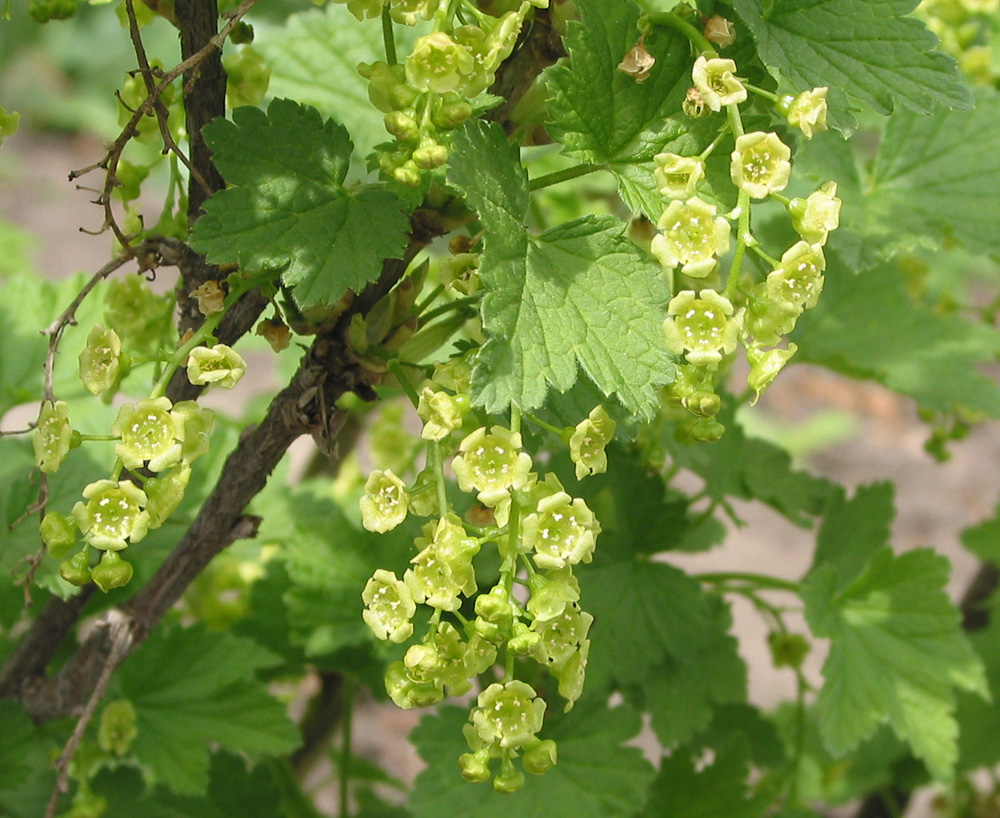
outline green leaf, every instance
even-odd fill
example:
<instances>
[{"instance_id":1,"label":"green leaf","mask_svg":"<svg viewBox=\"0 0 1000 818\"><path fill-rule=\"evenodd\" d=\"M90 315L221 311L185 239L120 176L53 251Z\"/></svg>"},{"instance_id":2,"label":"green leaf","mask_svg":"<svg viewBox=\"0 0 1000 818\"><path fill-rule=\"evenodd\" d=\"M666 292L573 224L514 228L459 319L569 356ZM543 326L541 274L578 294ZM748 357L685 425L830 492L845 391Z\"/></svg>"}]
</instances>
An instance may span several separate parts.
<instances>
[{"instance_id":1,"label":"green leaf","mask_svg":"<svg viewBox=\"0 0 1000 818\"><path fill-rule=\"evenodd\" d=\"M577 381L578 365L606 396L614 395L632 413L649 418L659 405L658 387L670 381L673 371L662 330L663 310L669 295L656 266L623 236L625 224L612 217L582 217L535 236L523 227L529 202L524 172L500 127L477 122L456 133L448 179L463 190L488 229L479 273L486 290L481 312L487 341L479 352L473 376L474 399L490 412L500 413L513 403L527 411L543 405L548 385L565 392Z\"/></svg>"},{"instance_id":2,"label":"green leaf","mask_svg":"<svg viewBox=\"0 0 1000 818\"><path fill-rule=\"evenodd\" d=\"M30 770L28 760L35 742L34 729L30 720L25 713L19 702L10 699L0 701L0 757L0 791L12 789L21 783Z\"/></svg>"},{"instance_id":3,"label":"green leaf","mask_svg":"<svg viewBox=\"0 0 1000 818\"><path fill-rule=\"evenodd\" d=\"M370 648L379 644L362 618L363 604L361 592L376 568L392 569L401 577L413 553L412 540L418 534L419 524L414 517L388 534L378 535L362 530L349 520L341 508L330 498L327 486L304 484L293 491L286 488L271 494L266 505L255 506L265 519L259 538L282 545L290 585L283 595L292 644L301 645L308 657L319 657L350 647Z\"/></svg>"},{"instance_id":4,"label":"green leaf","mask_svg":"<svg viewBox=\"0 0 1000 818\"><path fill-rule=\"evenodd\" d=\"M822 566L831 566L837 575L837 591L842 590L853 581L865 570L872 555L889 544L891 522L894 516L893 496L895 491L892 483L884 482L858 488L853 498L849 500L839 491L833 496L826 510L818 536L812 571Z\"/></svg>"},{"instance_id":5,"label":"green leaf","mask_svg":"<svg viewBox=\"0 0 1000 818\"><path fill-rule=\"evenodd\" d=\"M468 719L468 710L452 707L442 708L437 714L424 717L410 737L428 767L418 778L407 804L416 818L439 818L443 816L461 816L465 818L534 818L547 815L565 815L570 807L574 818L614 818L633 815L642 805L654 771L637 747L621 746L636 735L641 725L639 714L626 705L610 709L581 700L570 714L548 717L542 737L555 739L558 747L558 763L542 776L528 775L525 788L514 797L496 792L487 784L469 784L460 777L457 761L459 755L468 751L461 728Z\"/></svg>"},{"instance_id":6,"label":"green leaf","mask_svg":"<svg viewBox=\"0 0 1000 818\"><path fill-rule=\"evenodd\" d=\"M736 738L715 749L715 761L709 766L696 766L697 759L692 753L681 748L662 759L660 771L652 786L650 799L643 814L649 818L713 818L724 815L728 818L757 818L765 813L765 805L761 799L754 799L748 794L749 756L746 740Z\"/></svg>"},{"instance_id":7,"label":"green leaf","mask_svg":"<svg viewBox=\"0 0 1000 818\"><path fill-rule=\"evenodd\" d=\"M233 121L217 120L205 129L205 140L213 150L215 162L230 187L211 196L192 234L191 243L214 263L238 262L246 271L281 270L282 281L293 289L297 302L303 306L336 303L348 288L357 291L379 275L384 258L399 258L405 248L409 226L399 197L379 186L343 187L353 148L346 129L331 119L324 122L316 109L288 100L273 100L266 112L248 105L234 110Z\"/></svg>"},{"instance_id":8,"label":"green leaf","mask_svg":"<svg viewBox=\"0 0 1000 818\"><path fill-rule=\"evenodd\" d=\"M3 297L0 301L0 321L5 330L0 352L0 417L16 405L35 402L41 399L48 339L40 333L65 310L87 281L87 275L76 275L54 283L44 280L32 273L15 274L3 280ZM102 321L101 288L97 288L84 302L75 314L80 327L69 327L62 338L56 363L54 389L58 399L66 399L74 395L87 394L78 378L78 357L85 344L89 327Z\"/></svg>"},{"instance_id":9,"label":"green leaf","mask_svg":"<svg viewBox=\"0 0 1000 818\"><path fill-rule=\"evenodd\" d=\"M984 663L992 697L992 702L967 693L960 693L958 699L957 719L959 724L960 748L959 769L969 770L981 767L991 768L1000 762L1000 743L996 740L1000 731L1000 709L996 704L1000 699L1000 623L995 604L987 627L969 635L972 645Z\"/></svg>"},{"instance_id":10,"label":"green leaf","mask_svg":"<svg viewBox=\"0 0 1000 818\"><path fill-rule=\"evenodd\" d=\"M691 83L692 58L686 38L671 29L659 29L644 39L644 46L656 61L647 80L640 84L616 67L639 39L636 24L640 12L635 3L621 0L582 0L576 4L581 21L569 23L564 41L570 58L550 71L547 87L550 94L548 131L563 144L563 153L584 162L602 165L617 177L622 198L628 206L656 221L665 205L652 175L654 155L667 151L693 156L703 151L716 135L718 123L676 115ZM725 182L717 191L728 200L734 198L726 158ZM715 154L728 158L728 152L720 148Z\"/></svg>"},{"instance_id":11,"label":"green leaf","mask_svg":"<svg viewBox=\"0 0 1000 818\"><path fill-rule=\"evenodd\" d=\"M1000 564L1000 505L998 505L994 516L962 532L961 537L962 545L982 560Z\"/></svg>"},{"instance_id":12,"label":"green leaf","mask_svg":"<svg viewBox=\"0 0 1000 818\"><path fill-rule=\"evenodd\" d=\"M822 737L828 749L836 756L844 755L886 721L925 763L936 778L949 779L958 756L954 688L989 696L983 666L959 626L960 617L943 590L948 578L949 561L926 548L897 556L887 548L877 551L864 574L841 591L837 589L838 577L833 566L822 566L807 578L800 593L806 605L806 617L814 634L831 639L829 655L823 667L824 684L817 699Z\"/></svg>"},{"instance_id":13,"label":"green leaf","mask_svg":"<svg viewBox=\"0 0 1000 818\"><path fill-rule=\"evenodd\" d=\"M317 108L323 115L338 118L351 117L346 121L360 157L367 156L378 143L386 141L388 136L383 123L384 114L369 104L368 83L357 71L358 64L385 60L382 32L378 25L359 23L343 4L328 4L324 10L312 10L290 15L282 28L264 28L254 42L271 69L269 93L276 97L286 97ZM407 53L406 46L415 39L409 27L395 26L395 39L400 53Z\"/></svg>"},{"instance_id":14,"label":"green leaf","mask_svg":"<svg viewBox=\"0 0 1000 818\"><path fill-rule=\"evenodd\" d=\"M736 641L727 633L732 621L728 608L720 600L705 593L697 581L673 566L644 559L629 550L626 531L602 531L593 565L578 567L582 606L595 617L586 683L591 691L614 685L625 691L644 689L653 717L653 726L664 746L683 741L710 722L715 705L743 701L746 695L746 669L738 654Z\"/></svg>"},{"instance_id":15,"label":"green leaf","mask_svg":"<svg viewBox=\"0 0 1000 818\"><path fill-rule=\"evenodd\" d=\"M755 38L760 58L775 78L786 80L797 92L820 86L830 86L830 122L841 131L848 132L856 125L850 107L858 102L880 114L891 114L896 104L925 115L934 112L936 107L969 108L973 102L954 59L934 49L938 40L919 20L907 16L917 4L917 0L731 0L734 7Z\"/></svg>"},{"instance_id":16,"label":"green leaf","mask_svg":"<svg viewBox=\"0 0 1000 818\"><path fill-rule=\"evenodd\" d=\"M285 714L285 707L267 693L266 686L254 678L256 671L273 666L281 659L249 640L224 633L207 632L197 627L157 631L122 667L118 674L122 692L136 708L138 734L133 745L137 758L150 767L156 780L177 792L191 794L204 793L209 782L209 747L213 744L254 757L287 753L299 746L298 732Z\"/></svg>"},{"instance_id":17,"label":"green leaf","mask_svg":"<svg viewBox=\"0 0 1000 818\"><path fill-rule=\"evenodd\" d=\"M993 88L977 93L976 109L968 111L942 111L929 118L903 110L890 118L875 160L869 190L865 199L865 215L867 228L896 245L920 243L938 247L957 240L972 252L1000 254L1000 234L996 229L995 213L1000 212L1000 153L982 148L995 140L996 124L1000 119L1000 96Z\"/></svg>"},{"instance_id":18,"label":"green leaf","mask_svg":"<svg viewBox=\"0 0 1000 818\"><path fill-rule=\"evenodd\" d=\"M746 500L760 499L798 525L808 528L812 523L811 518L821 514L835 486L830 482L793 468L790 455L782 448L765 440L746 436L734 416L735 401L727 397L717 418L726 428L726 432L719 441L692 446L678 441L671 435L663 440L677 466L691 470L704 480L706 493L714 500L722 501L729 496Z\"/></svg>"},{"instance_id":19,"label":"green leaf","mask_svg":"<svg viewBox=\"0 0 1000 818\"><path fill-rule=\"evenodd\" d=\"M1000 351L1000 333L984 324L970 322L956 315L939 314L909 297L902 271L887 264L856 274L831 253L823 295L816 307L802 315L792 336L804 361L818 363L853 377L874 379L894 390L913 397L922 407L945 412L958 405L1000 418L1000 385L979 371L978 364L992 360Z\"/></svg>"}]
</instances>

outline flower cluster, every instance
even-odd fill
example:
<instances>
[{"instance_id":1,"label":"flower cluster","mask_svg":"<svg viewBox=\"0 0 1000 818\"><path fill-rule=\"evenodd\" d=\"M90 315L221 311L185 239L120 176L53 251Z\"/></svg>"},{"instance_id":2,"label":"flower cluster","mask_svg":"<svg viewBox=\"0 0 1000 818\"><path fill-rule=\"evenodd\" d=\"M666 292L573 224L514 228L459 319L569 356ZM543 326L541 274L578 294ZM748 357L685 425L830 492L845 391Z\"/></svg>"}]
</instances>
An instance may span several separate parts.
<instances>
[{"instance_id":1,"label":"flower cluster","mask_svg":"<svg viewBox=\"0 0 1000 818\"><path fill-rule=\"evenodd\" d=\"M349 9L360 19L379 16L387 5L393 22L409 26L434 18L435 30L417 39L411 52L402 64L396 65L380 62L359 65L359 71L369 82L369 96L373 105L385 114L384 125L394 141L380 146L377 162L383 173L401 183L412 186L419 184L422 172L441 167L448 159L448 132L456 128L489 103L480 99L483 92L493 84L496 70L512 51L526 18L533 6L546 7L549 0L524 0L515 8L496 17L483 12L475 3L443 4L438 0L346 0ZM460 25L452 18L458 4L466 23Z\"/></svg>"},{"instance_id":2,"label":"flower cluster","mask_svg":"<svg viewBox=\"0 0 1000 818\"><path fill-rule=\"evenodd\" d=\"M379 533L399 526L409 514L432 517L414 543L415 552L403 577L380 568L362 592L364 619L378 639L402 643L413 637L418 610L425 605L433 611L426 631L387 672L386 688L393 701L405 708L435 704L448 695L464 695L498 663L507 669L499 682L493 674L483 681L465 731L470 751L458 760L463 776L470 781L491 781L497 790L510 793L524 786L524 771L541 775L557 761L555 743L538 738L546 703L530 685L511 676L515 657L535 661L553 675L568 710L582 693L592 619L579 605L580 589L573 567L591 561L601 526L584 500L570 495L554 474L539 476L518 432L501 424L462 430L470 413L466 372L439 368L433 383L420 390L417 411L424 423L422 437L428 444L428 465L409 485L390 470L375 470L369 477L360 503L363 525ZM579 425L556 431L569 446L578 479L607 470L606 450L616 426L603 407L596 407ZM443 453L453 451L451 466L460 489L478 500L464 521L448 507L444 491ZM500 578L482 591L475 561L485 548L500 556Z\"/></svg>"},{"instance_id":3,"label":"flower cluster","mask_svg":"<svg viewBox=\"0 0 1000 818\"><path fill-rule=\"evenodd\" d=\"M677 375L667 394L689 415L685 428L695 439L716 440L724 430L714 418L721 405L714 386L741 342L751 367L747 383L759 397L797 350L794 344L778 347L804 310L814 306L822 288L825 263L823 248L831 231L839 225L840 203L835 182L826 183L806 198L786 199L782 194L792 178L791 148L774 131L743 132L739 111L750 90L773 99L776 112L809 139L826 128L826 88L811 89L796 95L776 96L743 84L734 60L703 54L696 59L685 109L696 117L726 110L726 120L719 135L702 154L690 156L664 152L655 156L653 179L665 205L649 247L676 292L668 306L664 329L668 348L680 359ZM800 240L775 260L765 254L752 234L751 208L754 201L774 199L785 205ZM730 213L718 213L719 179L710 188L705 162L729 131L733 140L729 158L729 180L737 192L737 207ZM746 283L741 266L747 250L770 262L772 269L763 281ZM738 249L724 287L712 287L721 260L732 248L731 222L738 223ZM713 18L713 35L731 43L731 31L722 18ZM675 286L677 275L696 280L698 287Z\"/></svg>"}]
</instances>

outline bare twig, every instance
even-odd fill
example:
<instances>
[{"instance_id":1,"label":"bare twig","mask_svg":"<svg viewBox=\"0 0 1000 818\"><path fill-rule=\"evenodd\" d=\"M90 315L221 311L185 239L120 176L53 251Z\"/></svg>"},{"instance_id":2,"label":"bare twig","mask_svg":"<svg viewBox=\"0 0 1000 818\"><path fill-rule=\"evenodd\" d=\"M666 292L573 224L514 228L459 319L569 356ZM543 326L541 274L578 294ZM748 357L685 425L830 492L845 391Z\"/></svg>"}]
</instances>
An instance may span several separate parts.
<instances>
[{"instance_id":1,"label":"bare twig","mask_svg":"<svg viewBox=\"0 0 1000 818\"><path fill-rule=\"evenodd\" d=\"M68 776L70 764L103 695L114 671L127 651L132 639L128 622L113 611L109 613L110 621L105 631L110 643L108 660L98 679L93 691L64 749L56 763L57 779L45 813L45 818L54 818L58 807L61 794L68 790Z\"/></svg>"},{"instance_id":2,"label":"bare twig","mask_svg":"<svg viewBox=\"0 0 1000 818\"><path fill-rule=\"evenodd\" d=\"M164 153L171 152L175 154L188 170L193 180L202 187L207 196L212 194L213 190L202 174L194 167L186 155L177 145L170 132L168 121L169 113L159 96L155 96L153 106L157 120L161 137L164 143ZM155 95L154 71L148 60L135 14L133 0L126 0L125 7L129 21L129 30L140 72L147 90L147 98Z\"/></svg>"},{"instance_id":3,"label":"bare twig","mask_svg":"<svg viewBox=\"0 0 1000 818\"><path fill-rule=\"evenodd\" d=\"M121 246L131 253L132 247L130 238L123 233L115 218L112 206L111 192L119 183L116 173L124 148L135 135L142 119L155 109L164 90L175 80L186 72L192 72L207 58L221 48L232 29L247 12L256 4L257 0L244 0L231 14L229 21L205 46L161 75L158 81L129 119L116 140L111 144L104 158L84 168L69 173L70 181L99 168L106 170L104 187L96 202L103 207L105 216L100 232L110 228Z\"/></svg>"}]
</instances>

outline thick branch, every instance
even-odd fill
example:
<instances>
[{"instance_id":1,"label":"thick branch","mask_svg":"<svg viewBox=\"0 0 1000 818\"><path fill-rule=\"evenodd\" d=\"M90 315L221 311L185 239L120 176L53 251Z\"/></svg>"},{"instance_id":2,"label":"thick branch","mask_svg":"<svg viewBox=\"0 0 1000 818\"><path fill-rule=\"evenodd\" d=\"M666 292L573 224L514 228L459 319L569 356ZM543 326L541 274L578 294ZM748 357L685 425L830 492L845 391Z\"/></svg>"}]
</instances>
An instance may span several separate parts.
<instances>
[{"instance_id":1,"label":"thick branch","mask_svg":"<svg viewBox=\"0 0 1000 818\"><path fill-rule=\"evenodd\" d=\"M135 650L211 559L237 537L252 536L257 522L243 513L293 440L308 431L324 452L333 452L344 415L335 408L336 401L349 390L373 399L371 375L353 364L343 336L353 314L366 314L399 280L411 260L424 245L444 229L441 217L433 211L417 211L413 216L411 240L403 259L385 261L380 279L365 290L331 331L317 338L290 385L275 397L263 422L247 434L227 460L217 485L205 502L197 518L150 582L128 603L125 612L130 618L129 652ZM87 603L83 595L67 603L52 600L23 639L28 648L19 648L2 669L0 695L20 696L27 712L38 722L81 712L109 664L117 664L107 627L97 627L58 673L46 680L39 677ZM519 55L535 47L536 28L523 46L498 72L498 87L510 89L511 98L504 110L509 112L544 67L534 51L530 60ZM248 310L228 327L224 321L218 333L221 340L244 333L260 311ZM172 385L171 394L175 400L185 396L185 388ZM519 81L506 79L507 71L525 74ZM492 118L503 122L505 115L495 114Z\"/></svg>"}]
</instances>

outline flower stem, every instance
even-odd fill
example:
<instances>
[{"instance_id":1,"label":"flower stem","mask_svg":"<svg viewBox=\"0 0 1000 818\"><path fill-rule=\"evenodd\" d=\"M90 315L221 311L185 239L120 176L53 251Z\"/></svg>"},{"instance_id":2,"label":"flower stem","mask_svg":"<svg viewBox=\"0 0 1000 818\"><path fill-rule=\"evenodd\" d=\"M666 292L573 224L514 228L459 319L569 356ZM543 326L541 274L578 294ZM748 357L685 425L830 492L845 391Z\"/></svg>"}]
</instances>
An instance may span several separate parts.
<instances>
[{"instance_id":1,"label":"flower stem","mask_svg":"<svg viewBox=\"0 0 1000 818\"><path fill-rule=\"evenodd\" d=\"M444 475L444 456L443 447L440 442L433 442L429 444L429 453L431 461L431 465L434 471L437 490L437 499L439 516L444 517L448 511L448 505Z\"/></svg>"},{"instance_id":2,"label":"flower stem","mask_svg":"<svg viewBox=\"0 0 1000 818\"><path fill-rule=\"evenodd\" d=\"M703 53L716 57L717 53L710 41L693 25L672 12L651 12L641 17L638 22L640 31L648 31L657 26L665 26L677 30L690 40L693 45Z\"/></svg>"},{"instance_id":3,"label":"flower stem","mask_svg":"<svg viewBox=\"0 0 1000 818\"><path fill-rule=\"evenodd\" d=\"M708 572L710 573L694 574L694 578L702 582L712 584L724 584L732 582L744 582L762 589L785 591L796 593L800 590L800 583L792 580L786 580L768 575L749 572Z\"/></svg>"},{"instance_id":4,"label":"flower stem","mask_svg":"<svg viewBox=\"0 0 1000 818\"><path fill-rule=\"evenodd\" d=\"M415 388L406 375L398 358L394 358L388 362L387 367L397 380L403 390L415 408L419 405L419 396Z\"/></svg>"},{"instance_id":5,"label":"flower stem","mask_svg":"<svg viewBox=\"0 0 1000 818\"><path fill-rule=\"evenodd\" d=\"M528 190L532 192L553 185L589 174L602 169L602 166L591 164L581 164L537 177L528 182Z\"/></svg>"},{"instance_id":6,"label":"flower stem","mask_svg":"<svg viewBox=\"0 0 1000 818\"><path fill-rule=\"evenodd\" d=\"M388 4L383 10L381 18L383 38L387 64L391 66L396 65L398 61L396 52L393 27Z\"/></svg>"}]
</instances>

